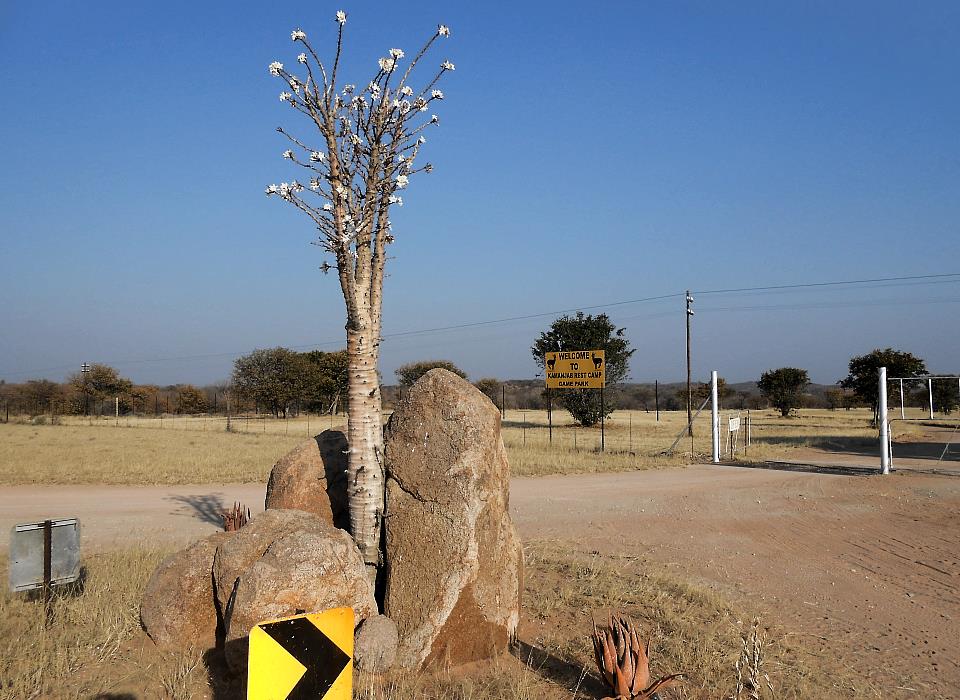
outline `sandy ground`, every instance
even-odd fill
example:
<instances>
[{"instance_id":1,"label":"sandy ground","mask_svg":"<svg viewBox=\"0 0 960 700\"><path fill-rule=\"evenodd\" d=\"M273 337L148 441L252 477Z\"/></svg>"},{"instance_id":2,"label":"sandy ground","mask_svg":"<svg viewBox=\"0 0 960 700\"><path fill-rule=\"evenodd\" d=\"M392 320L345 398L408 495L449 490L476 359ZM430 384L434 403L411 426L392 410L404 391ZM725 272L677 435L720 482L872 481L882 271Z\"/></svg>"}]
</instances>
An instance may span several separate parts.
<instances>
[{"instance_id":1,"label":"sandy ground","mask_svg":"<svg viewBox=\"0 0 960 700\"><path fill-rule=\"evenodd\" d=\"M808 637L806 641L880 683L894 698L960 697L960 658L956 649L960 626L960 478L903 472L888 477L847 475L724 466L706 466L662 471L513 479L510 503L522 537L568 542L571 549L635 554L749 605L767 619ZM213 487L54 487L3 487L0 491L0 528L45 517L80 517L85 551L137 543L180 543L218 529L218 511L235 500L262 509L263 484Z\"/></svg>"}]
</instances>

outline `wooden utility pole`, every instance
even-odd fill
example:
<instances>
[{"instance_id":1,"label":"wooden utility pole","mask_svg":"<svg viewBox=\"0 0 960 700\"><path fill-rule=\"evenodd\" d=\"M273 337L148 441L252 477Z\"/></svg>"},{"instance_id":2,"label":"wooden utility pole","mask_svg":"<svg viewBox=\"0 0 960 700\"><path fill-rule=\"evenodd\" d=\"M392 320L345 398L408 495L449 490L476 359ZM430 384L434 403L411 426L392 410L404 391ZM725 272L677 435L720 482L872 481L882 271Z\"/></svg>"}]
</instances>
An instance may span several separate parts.
<instances>
[{"instance_id":1,"label":"wooden utility pole","mask_svg":"<svg viewBox=\"0 0 960 700\"><path fill-rule=\"evenodd\" d=\"M693 438L692 413L692 397L691 374L691 318L694 313L692 306L694 300L689 290L686 290L686 349L687 389L687 407L688 429L688 436Z\"/></svg>"},{"instance_id":2,"label":"wooden utility pole","mask_svg":"<svg viewBox=\"0 0 960 700\"><path fill-rule=\"evenodd\" d=\"M659 398L658 380L655 380L655 404L656 416L656 420L658 423L660 419Z\"/></svg>"}]
</instances>

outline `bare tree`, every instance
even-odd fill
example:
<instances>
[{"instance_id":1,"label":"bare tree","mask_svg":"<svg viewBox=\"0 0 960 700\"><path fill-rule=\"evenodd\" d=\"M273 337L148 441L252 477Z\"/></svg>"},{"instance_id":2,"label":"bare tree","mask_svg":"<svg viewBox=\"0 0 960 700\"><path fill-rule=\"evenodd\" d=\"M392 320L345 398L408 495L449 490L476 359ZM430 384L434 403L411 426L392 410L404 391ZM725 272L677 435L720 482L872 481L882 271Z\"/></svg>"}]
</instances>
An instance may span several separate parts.
<instances>
[{"instance_id":1,"label":"bare tree","mask_svg":"<svg viewBox=\"0 0 960 700\"><path fill-rule=\"evenodd\" d=\"M389 215L391 206L404 204L397 192L406 188L412 175L433 170L431 164L418 165L425 130L440 123L438 117L430 113L431 105L445 97L437 85L444 74L455 69L453 63L445 59L419 89L411 85L415 69L438 38L450 36L448 27L441 25L404 69L405 51L395 47L379 60L373 78L366 84L339 83L346 12L336 12L337 42L332 62L322 63L302 29L293 30L291 39L306 49L298 57L300 76L276 62L269 64L270 73L286 83L279 99L307 118L312 137L302 139L279 127L291 145L282 155L304 170L306 185L297 180L267 187L266 194L286 200L309 217L320 232L316 243L333 257L333 266L324 261L322 271L337 270L346 308L347 349L349 360L348 471L351 529L371 576L375 576L380 556L380 534L384 497L383 443L381 400L378 375L383 281L387 247L393 240Z\"/></svg>"}]
</instances>

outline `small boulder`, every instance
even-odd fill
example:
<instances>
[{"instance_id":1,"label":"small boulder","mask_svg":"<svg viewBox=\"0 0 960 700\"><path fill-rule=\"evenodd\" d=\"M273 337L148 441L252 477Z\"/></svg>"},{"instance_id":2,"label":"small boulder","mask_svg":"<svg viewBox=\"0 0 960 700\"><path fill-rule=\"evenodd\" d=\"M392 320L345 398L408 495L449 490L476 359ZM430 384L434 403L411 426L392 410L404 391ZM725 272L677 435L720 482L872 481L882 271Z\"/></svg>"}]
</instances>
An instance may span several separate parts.
<instances>
[{"instance_id":1,"label":"small boulder","mask_svg":"<svg viewBox=\"0 0 960 700\"><path fill-rule=\"evenodd\" d=\"M388 422L385 446L387 485L385 526L387 574L384 612L397 623L400 639L397 664L406 669L418 669L437 661L457 664L488 658L506 650L519 622L523 558L522 547L509 515L509 465L502 441L499 412L487 397L469 383L447 370L435 369L425 374L408 392Z\"/></svg>"},{"instance_id":2,"label":"small boulder","mask_svg":"<svg viewBox=\"0 0 960 700\"><path fill-rule=\"evenodd\" d=\"M265 509L295 509L312 513L344 530L349 530L349 516L346 486L347 458L347 439L341 431L328 430L299 445L279 460L271 470L266 492Z\"/></svg>"},{"instance_id":3,"label":"small boulder","mask_svg":"<svg viewBox=\"0 0 960 700\"><path fill-rule=\"evenodd\" d=\"M399 638L397 624L387 617L382 615L376 615L365 620L356 631L354 643L354 661L358 669L371 673L383 673L389 670L395 663L398 649Z\"/></svg>"},{"instance_id":4,"label":"small boulder","mask_svg":"<svg viewBox=\"0 0 960 700\"><path fill-rule=\"evenodd\" d=\"M378 613L372 582L367 579L364 565L358 549L349 535L312 515L308 515L312 522L294 531L283 533L267 546L259 557L248 565L237 577L224 617L226 635L225 658L231 669L238 673L246 667L247 641L251 627L263 621L340 607L352 607L358 622ZM237 532L236 537L242 538L249 525ZM279 513L295 513L299 511L272 511Z\"/></svg>"},{"instance_id":5,"label":"small boulder","mask_svg":"<svg viewBox=\"0 0 960 700\"><path fill-rule=\"evenodd\" d=\"M182 648L188 646L211 648L217 645L218 635L222 641L222 630L215 602L212 574L212 565L216 548L234 533L219 532L201 540L163 560L151 577L145 589L140 609L141 623L147 634L158 646Z\"/></svg>"}]
</instances>

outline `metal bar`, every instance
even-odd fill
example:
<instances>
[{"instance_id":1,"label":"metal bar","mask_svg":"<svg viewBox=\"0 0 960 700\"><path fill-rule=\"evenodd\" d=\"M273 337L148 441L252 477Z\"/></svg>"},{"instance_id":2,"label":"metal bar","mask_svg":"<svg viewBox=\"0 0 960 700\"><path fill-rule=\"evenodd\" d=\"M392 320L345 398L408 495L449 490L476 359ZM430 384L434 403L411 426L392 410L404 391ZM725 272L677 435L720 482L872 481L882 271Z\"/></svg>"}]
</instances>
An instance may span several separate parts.
<instances>
[{"instance_id":1,"label":"metal bar","mask_svg":"<svg viewBox=\"0 0 960 700\"><path fill-rule=\"evenodd\" d=\"M928 385L929 407L929 418L932 420L934 417L934 410L932 388L932 378L928 378Z\"/></svg>"},{"instance_id":2,"label":"metal bar","mask_svg":"<svg viewBox=\"0 0 960 700\"><path fill-rule=\"evenodd\" d=\"M900 398L900 407L901 419L905 419L905 404L904 393L903 380L901 379L899 380Z\"/></svg>"},{"instance_id":3,"label":"metal bar","mask_svg":"<svg viewBox=\"0 0 960 700\"><path fill-rule=\"evenodd\" d=\"M687 426L684 426L670 447L662 454L667 454L673 452L679 442L687 431ZM693 416L692 420L695 420L700 414L710 400L708 396L702 403L701 405Z\"/></svg>"},{"instance_id":4,"label":"metal bar","mask_svg":"<svg viewBox=\"0 0 960 700\"><path fill-rule=\"evenodd\" d=\"M605 452L605 415L604 394L604 390L601 385L600 392L601 414L601 452Z\"/></svg>"},{"instance_id":5,"label":"metal bar","mask_svg":"<svg viewBox=\"0 0 960 700\"><path fill-rule=\"evenodd\" d=\"M691 416L692 406L691 367L691 340L690 323L693 312L691 306L693 299L690 294L689 289L686 292L686 363L687 375L686 379L687 387L687 415L688 421L687 428L688 434L692 439L693 435L693 420Z\"/></svg>"},{"instance_id":6,"label":"metal bar","mask_svg":"<svg viewBox=\"0 0 960 700\"><path fill-rule=\"evenodd\" d=\"M547 393L548 407L548 414L549 436L549 441L552 446L552 396L551 392L549 388L547 388L546 393Z\"/></svg>"},{"instance_id":7,"label":"metal bar","mask_svg":"<svg viewBox=\"0 0 960 700\"><path fill-rule=\"evenodd\" d=\"M890 449L889 440L889 424L887 418L887 371L886 367L881 367L879 371L879 385L878 418L880 422L881 471L885 475L890 473L889 454Z\"/></svg>"},{"instance_id":8,"label":"metal bar","mask_svg":"<svg viewBox=\"0 0 960 700\"><path fill-rule=\"evenodd\" d=\"M43 594L46 617L49 622L51 614L51 608L52 586L51 582L52 556L52 520L45 520L43 524Z\"/></svg>"},{"instance_id":9,"label":"metal bar","mask_svg":"<svg viewBox=\"0 0 960 700\"><path fill-rule=\"evenodd\" d=\"M717 370L711 370L711 410L712 432L712 460L714 464L720 463L720 447L718 397L718 391L717 387L718 381Z\"/></svg>"}]
</instances>

